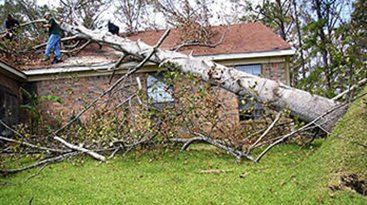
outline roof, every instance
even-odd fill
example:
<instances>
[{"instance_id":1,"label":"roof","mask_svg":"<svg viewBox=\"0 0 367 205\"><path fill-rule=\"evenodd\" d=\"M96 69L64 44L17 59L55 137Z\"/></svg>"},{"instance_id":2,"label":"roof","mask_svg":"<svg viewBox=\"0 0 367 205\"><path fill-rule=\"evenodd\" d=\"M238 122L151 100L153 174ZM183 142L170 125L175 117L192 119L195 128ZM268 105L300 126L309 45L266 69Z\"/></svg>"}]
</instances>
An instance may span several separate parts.
<instances>
[{"instance_id":1,"label":"roof","mask_svg":"<svg viewBox=\"0 0 367 205\"><path fill-rule=\"evenodd\" d=\"M224 36L223 42L214 48L199 46L184 47L180 52L189 53L193 50L193 55L207 55L230 54L271 51L291 49L291 46L263 24L258 22L254 23L244 23L227 26L214 26L212 27L214 34L211 40L213 44L220 41L223 34ZM128 37L130 40L137 40L139 39L148 44L154 45L164 33L163 29L158 31L147 31L138 33ZM181 44L181 38L182 34L179 29L173 29L160 48L167 49L171 49L176 47Z\"/></svg>"},{"instance_id":2,"label":"roof","mask_svg":"<svg viewBox=\"0 0 367 205\"><path fill-rule=\"evenodd\" d=\"M214 47L200 46L192 46L184 47L178 51L186 54L191 53L195 56L209 56L214 60L216 59L212 56L220 56L220 60L226 60L231 59L235 56L243 58L260 57L262 56L267 57L293 55L294 52L283 52L291 50L291 46L268 28L260 23L243 23L228 26L224 25L218 26L212 26L212 30L214 34L210 40L214 44L221 41L223 36L223 41L218 45ZM26 65L20 66L21 71L54 68L65 68L78 67L82 64L89 66L110 63L118 60L120 53L106 46L100 47L94 43L85 48L76 56L64 58L64 62L51 66L46 64L37 58ZM139 39L150 45L154 45L158 41L165 31L163 30L150 30L136 33L126 37L135 41ZM178 29L172 29L170 34L165 40L160 48L172 50L182 43L182 31Z\"/></svg>"}]
</instances>

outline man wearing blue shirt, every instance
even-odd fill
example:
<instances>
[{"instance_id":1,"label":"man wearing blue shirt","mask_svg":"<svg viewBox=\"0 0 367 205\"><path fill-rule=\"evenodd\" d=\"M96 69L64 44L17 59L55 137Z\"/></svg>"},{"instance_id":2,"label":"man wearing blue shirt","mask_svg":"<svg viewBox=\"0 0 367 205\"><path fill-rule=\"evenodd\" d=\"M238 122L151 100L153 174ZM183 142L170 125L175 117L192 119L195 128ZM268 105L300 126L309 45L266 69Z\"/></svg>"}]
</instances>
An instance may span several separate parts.
<instances>
[{"instance_id":1,"label":"man wearing blue shirt","mask_svg":"<svg viewBox=\"0 0 367 205\"><path fill-rule=\"evenodd\" d=\"M60 38L61 33L61 29L59 25L54 18L51 17L51 13L47 12L46 12L44 16L44 18L49 22L43 26L45 27L43 28L48 28L49 30L49 37L44 55L45 55L45 57L44 61L48 61L50 59L51 49L53 49L55 57L51 64L55 64L61 61L60 42L61 36Z\"/></svg>"},{"instance_id":2,"label":"man wearing blue shirt","mask_svg":"<svg viewBox=\"0 0 367 205\"><path fill-rule=\"evenodd\" d=\"M4 26L6 30L5 38L10 39L8 40L12 40L14 35L14 28L17 26L19 26L19 22L15 19L13 17L11 14L8 14L7 19L4 24Z\"/></svg>"}]
</instances>

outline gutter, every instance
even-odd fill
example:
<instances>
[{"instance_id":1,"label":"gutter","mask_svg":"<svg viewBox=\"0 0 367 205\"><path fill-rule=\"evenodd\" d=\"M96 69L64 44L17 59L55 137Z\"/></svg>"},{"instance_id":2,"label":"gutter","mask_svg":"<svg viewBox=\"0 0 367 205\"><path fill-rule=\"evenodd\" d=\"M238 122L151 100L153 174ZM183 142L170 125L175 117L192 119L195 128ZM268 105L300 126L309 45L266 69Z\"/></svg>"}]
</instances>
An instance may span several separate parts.
<instances>
[{"instance_id":1,"label":"gutter","mask_svg":"<svg viewBox=\"0 0 367 205\"><path fill-rule=\"evenodd\" d=\"M230 54L222 54L210 55L194 56L196 57L203 58L216 61L223 60L243 59L255 58L272 57L292 56L295 54L295 50L291 49L286 49L288 50L277 50L273 51L257 52L244 53Z\"/></svg>"},{"instance_id":2,"label":"gutter","mask_svg":"<svg viewBox=\"0 0 367 205\"><path fill-rule=\"evenodd\" d=\"M30 82L53 79L67 76L67 74L76 73L81 77L90 76L98 76L111 75L114 70L108 70L115 62L105 62L107 63L102 63L86 65L77 65L63 66L48 68L42 68L33 70L23 71L26 76L28 81ZM257 58L282 57L286 57L293 56L296 52L292 49L288 49L286 50L280 50L261 52L242 53L232 54L203 55L198 55L194 57L215 61L232 60L244 59L242 60ZM134 62L129 62L121 65L119 68L115 70L116 74L123 74L127 72L129 68L132 68L138 64ZM138 71L139 73L146 72L153 72L156 70L153 63L147 63L143 68Z\"/></svg>"},{"instance_id":3,"label":"gutter","mask_svg":"<svg viewBox=\"0 0 367 205\"><path fill-rule=\"evenodd\" d=\"M10 77L23 82L27 81L27 77L25 73L21 71L19 71L13 68L5 63L4 62L0 61L0 73L2 73Z\"/></svg>"}]
</instances>

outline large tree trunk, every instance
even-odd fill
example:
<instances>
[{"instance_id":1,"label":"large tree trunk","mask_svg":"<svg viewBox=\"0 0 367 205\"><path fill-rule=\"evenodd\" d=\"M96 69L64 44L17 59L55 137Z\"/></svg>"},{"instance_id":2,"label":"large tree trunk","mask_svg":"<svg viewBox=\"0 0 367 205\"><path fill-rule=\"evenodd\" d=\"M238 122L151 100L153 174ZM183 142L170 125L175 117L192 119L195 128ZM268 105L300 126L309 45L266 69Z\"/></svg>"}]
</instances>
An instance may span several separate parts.
<instances>
[{"instance_id":1,"label":"large tree trunk","mask_svg":"<svg viewBox=\"0 0 367 205\"><path fill-rule=\"evenodd\" d=\"M213 62L209 60L194 57L180 53L161 49L156 49L155 54L151 57L151 61L161 66L176 65L177 69L182 72L195 74L205 81L219 85L223 88L239 95L252 95L262 102L268 103L277 109L289 109L293 115L302 120L309 122L328 111L340 105L338 102L297 89L285 85L279 82L259 77L235 70ZM154 48L141 41L133 41L106 32L89 30L80 25L76 26L65 23L61 24L62 29L74 35L102 43L107 44L115 49L144 59ZM345 109L337 109L321 119L317 122L323 129L330 131L336 122L345 111Z\"/></svg>"}]
</instances>

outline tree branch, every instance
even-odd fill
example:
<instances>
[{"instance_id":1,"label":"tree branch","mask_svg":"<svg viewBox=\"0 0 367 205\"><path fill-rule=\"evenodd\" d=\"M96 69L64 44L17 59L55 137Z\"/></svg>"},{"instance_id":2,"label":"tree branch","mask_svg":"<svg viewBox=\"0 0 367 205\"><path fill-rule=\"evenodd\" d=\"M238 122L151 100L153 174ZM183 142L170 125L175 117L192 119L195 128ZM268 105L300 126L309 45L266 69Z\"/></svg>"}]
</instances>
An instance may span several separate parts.
<instances>
[{"instance_id":1,"label":"tree branch","mask_svg":"<svg viewBox=\"0 0 367 205\"><path fill-rule=\"evenodd\" d=\"M270 124L270 125L258 139L248 148L247 153L248 155L251 152L254 147L256 147L257 144L266 136L279 120L281 116L282 113L280 111L276 116L275 120Z\"/></svg>"},{"instance_id":2,"label":"tree branch","mask_svg":"<svg viewBox=\"0 0 367 205\"><path fill-rule=\"evenodd\" d=\"M346 90L339 94L333 98L331 99L333 100L337 100L341 99L341 98L349 93L354 90L361 86L362 86L367 83L367 78L365 78L361 80L352 86L350 87Z\"/></svg>"},{"instance_id":3,"label":"tree branch","mask_svg":"<svg viewBox=\"0 0 367 205\"><path fill-rule=\"evenodd\" d=\"M287 139L295 134L305 130L314 124L321 129L325 131L322 127L316 124L318 120L322 118L336 110L341 109L349 104L345 103L343 103L329 110L305 125L300 128L289 133L285 135L267 147L263 152L259 154L255 161L255 162L259 162L262 157L275 146L280 143Z\"/></svg>"},{"instance_id":4,"label":"tree branch","mask_svg":"<svg viewBox=\"0 0 367 205\"><path fill-rule=\"evenodd\" d=\"M41 166L47 164L58 162L63 160L67 158L68 157L74 156L82 153L80 152L72 152L68 153L65 154L61 155L60 155L56 157L46 159L35 163L21 168L4 170L0 170L1 173L6 176L6 175L10 174L14 174L30 169Z\"/></svg>"},{"instance_id":5,"label":"tree branch","mask_svg":"<svg viewBox=\"0 0 367 205\"><path fill-rule=\"evenodd\" d=\"M0 140L4 140L3 141L15 143L27 146L33 148L41 150L44 150L49 152L62 153L70 152L70 150L64 150L49 148L41 146L39 146L26 142L24 142L8 138L1 136L0 135Z\"/></svg>"},{"instance_id":6,"label":"tree branch","mask_svg":"<svg viewBox=\"0 0 367 205\"><path fill-rule=\"evenodd\" d=\"M91 156L96 159L100 160L101 161L106 161L106 158L103 156L97 153L82 147L78 146L72 144L67 142L61 138L57 136L55 136L52 138L58 141L67 147L73 150L79 151L83 153L85 153Z\"/></svg>"}]
</instances>

